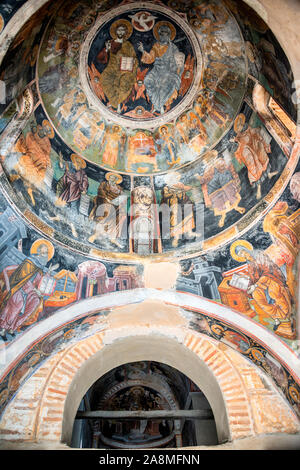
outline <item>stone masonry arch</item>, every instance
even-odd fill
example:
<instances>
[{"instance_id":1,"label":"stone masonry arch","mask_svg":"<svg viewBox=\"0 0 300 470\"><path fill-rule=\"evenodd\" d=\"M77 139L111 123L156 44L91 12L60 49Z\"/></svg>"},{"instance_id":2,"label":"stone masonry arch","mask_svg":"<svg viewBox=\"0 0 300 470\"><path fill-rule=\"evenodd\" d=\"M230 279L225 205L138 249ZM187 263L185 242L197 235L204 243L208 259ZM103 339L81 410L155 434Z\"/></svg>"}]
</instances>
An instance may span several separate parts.
<instances>
[{"instance_id":1,"label":"stone masonry arch","mask_svg":"<svg viewBox=\"0 0 300 470\"><path fill-rule=\"evenodd\" d=\"M47 360L23 385L5 411L0 424L1 439L37 442L63 442L70 445L75 414L83 396L91 385L100 377L113 368L128 362L144 360L153 360L165 363L185 374L202 389L211 405L215 418L219 443L235 440L267 432L286 432L295 433L299 431L299 424L296 417L278 393L270 391L263 383L256 368L235 351L225 345L186 328L177 331L173 329L171 335L168 328L162 327L146 336L144 331L132 328L130 334L123 329L116 332L115 340L111 336L111 332L99 332L66 348ZM258 399L258 395L270 401L272 407L264 413L262 404ZM280 416L275 423L273 416L275 407L279 409L275 416Z\"/></svg>"}]
</instances>

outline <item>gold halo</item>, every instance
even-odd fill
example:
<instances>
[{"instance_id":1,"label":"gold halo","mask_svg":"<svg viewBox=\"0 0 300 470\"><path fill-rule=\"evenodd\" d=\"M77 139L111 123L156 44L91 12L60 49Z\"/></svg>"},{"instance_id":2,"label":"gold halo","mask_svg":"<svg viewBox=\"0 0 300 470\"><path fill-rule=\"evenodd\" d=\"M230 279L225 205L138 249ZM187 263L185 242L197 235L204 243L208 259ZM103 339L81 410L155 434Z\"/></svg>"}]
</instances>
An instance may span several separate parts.
<instances>
[{"instance_id":1,"label":"gold halo","mask_svg":"<svg viewBox=\"0 0 300 470\"><path fill-rule=\"evenodd\" d=\"M153 34L156 40L159 40L158 30L161 26L166 25L170 28L171 32L171 35L170 40L172 41L175 39L176 35L176 30L173 24L167 21L160 21L156 23L153 29Z\"/></svg>"},{"instance_id":2,"label":"gold halo","mask_svg":"<svg viewBox=\"0 0 300 470\"><path fill-rule=\"evenodd\" d=\"M243 127L246 121L246 119L245 115L241 113L236 118L234 124L234 130L237 134L240 130L240 127L242 123L242 127Z\"/></svg>"},{"instance_id":3,"label":"gold halo","mask_svg":"<svg viewBox=\"0 0 300 470\"><path fill-rule=\"evenodd\" d=\"M215 324L211 326L211 331L216 334L219 335L223 333L224 333L225 329L221 325L217 324Z\"/></svg>"},{"instance_id":4,"label":"gold halo","mask_svg":"<svg viewBox=\"0 0 300 470\"><path fill-rule=\"evenodd\" d=\"M72 163L75 165L75 162L79 162L80 164L80 168L82 169L86 168L86 164L85 160L80 157L80 156L76 154L72 154L70 158L71 158Z\"/></svg>"},{"instance_id":5,"label":"gold halo","mask_svg":"<svg viewBox=\"0 0 300 470\"><path fill-rule=\"evenodd\" d=\"M123 180L122 176L120 174L111 172L108 172L105 176L106 180L108 181L110 177L110 176L114 175L112 176L118 177L118 179L116 183L117 184L121 183Z\"/></svg>"},{"instance_id":6,"label":"gold halo","mask_svg":"<svg viewBox=\"0 0 300 470\"><path fill-rule=\"evenodd\" d=\"M86 98L84 93L81 91L80 90L77 94L76 98L75 99L75 100L77 103L79 98L81 100L78 102L82 102L81 103L85 101Z\"/></svg>"},{"instance_id":7,"label":"gold halo","mask_svg":"<svg viewBox=\"0 0 300 470\"><path fill-rule=\"evenodd\" d=\"M252 251L253 249L253 247L251 243L245 240L238 240L233 243L232 244L230 248L230 253L233 259L240 262L245 262L246 260L244 257L240 256L236 253L236 248L239 246L246 248L248 250Z\"/></svg>"},{"instance_id":8,"label":"gold halo","mask_svg":"<svg viewBox=\"0 0 300 470\"><path fill-rule=\"evenodd\" d=\"M30 250L30 254L36 254L38 249L41 245L46 245L48 248L48 260L49 262L52 258L54 254L54 248L53 244L49 241L45 239L37 239L32 245Z\"/></svg>"},{"instance_id":9,"label":"gold halo","mask_svg":"<svg viewBox=\"0 0 300 470\"><path fill-rule=\"evenodd\" d=\"M141 109L144 113L145 111L145 110L143 106L137 106L134 110L136 115L137 113L137 111Z\"/></svg>"},{"instance_id":10,"label":"gold halo","mask_svg":"<svg viewBox=\"0 0 300 470\"><path fill-rule=\"evenodd\" d=\"M119 19L112 24L110 28L110 34L113 39L115 39L117 38L116 33L116 29L120 26L125 26L128 32L126 36L125 35L124 40L126 40L131 36L133 31L133 27L129 21L124 19Z\"/></svg>"},{"instance_id":11,"label":"gold halo","mask_svg":"<svg viewBox=\"0 0 300 470\"><path fill-rule=\"evenodd\" d=\"M168 126L164 125L163 125L159 127L159 133L162 133L162 130L165 129L166 129L168 133L169 131Z\"/></svg>"},{"instance_id":12,"label":"gold halo","mask_svg":"<svg viewBox=\"0 0 300 470\"><path fill-rule=\"evenodd\" d=\"M144 392L144 390L142 386L135 386L130 389L130 394L133 394L137 392L142 393Z\"/></svg>"},{"instance_id":13,"label":"gold halo","mask_svg":"<svg viewBox=\"0 0 300 470\"><path fill-rule=\"evenodd\" d=\"M296 387L292 386L290 386L289 389L289 393L291 397L294 401L296 401L294 397L292 396L291 392L294 392L296 394L297 398L297 403L299 403L300 401L300 396L299 392Z\"/></svg>"},{"instance_id":14,"label":"gold halo","mask_svg":"<svg viewBox=\"0 0 300 470\"><path fill-rule=\"evenodd\" d=\"M256 361L261 361L263 358L263 354L260 350L256 349L251 349L251 354L253 355L254 359L258 360Z\"/></svg>"},{"instance_id":15,"label":"gold halo","mask_svg":"<svg viewBox=\"0 0 300 470\"><path fill-rule=\"evenodd\" d=\"M193 19L192 20L191 18L190 23L192 26L193 27L196 29L199 29L197 28L201 27L201 21L197 18ZM196 25L194 24L199 23Z\"/></svg>"},{"instance_id":16,"label":"gold halo","mask_svg":"<svg viewBox=\"0 0 300 470\"><path fill-rule=\"evenodd\" d=\"M48 120L43 120L42 127L47 127L51 130L51 134L49 136L50 139L53 139L55 135L53 127Z\"/></svg>"}]
</instances>

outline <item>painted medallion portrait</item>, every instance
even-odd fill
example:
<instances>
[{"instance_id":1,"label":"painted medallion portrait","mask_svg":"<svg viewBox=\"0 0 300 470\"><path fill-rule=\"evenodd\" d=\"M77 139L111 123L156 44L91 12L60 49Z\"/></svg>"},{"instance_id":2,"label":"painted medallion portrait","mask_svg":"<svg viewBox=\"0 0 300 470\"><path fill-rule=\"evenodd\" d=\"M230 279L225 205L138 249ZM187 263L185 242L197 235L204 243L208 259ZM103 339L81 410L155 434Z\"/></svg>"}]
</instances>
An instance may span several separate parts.
<instances>
[{"instance_id":1,"label":"painted medallion portrait","mask_svg":"<svg viewBox=\"0 0 300 470\"><path fill-rule=\"evenodd\" d=\"M125 12L102 22L91 44L88 56L88 66L89 84L94 94L105 108L114 115L118 115L130 120L150 120L167 115L179 105L189 93L194 83L200 56L196 57L194 46L181 25L162 12L151 9L128 9Z\"/></svg>"}]
</instances>

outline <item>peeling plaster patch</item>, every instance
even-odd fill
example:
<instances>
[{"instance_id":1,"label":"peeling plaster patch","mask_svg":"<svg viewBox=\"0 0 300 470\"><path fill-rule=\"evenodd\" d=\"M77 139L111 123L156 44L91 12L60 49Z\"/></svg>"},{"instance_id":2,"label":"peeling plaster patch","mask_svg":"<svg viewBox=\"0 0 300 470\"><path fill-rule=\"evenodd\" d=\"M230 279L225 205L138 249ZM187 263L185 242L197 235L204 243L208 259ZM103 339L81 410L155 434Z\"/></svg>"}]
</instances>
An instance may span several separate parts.
<instances>
[{"instance_id":1,"label":"peeling plaster patch","mask_svg":"<svg viewBox=\"0 0 300 470\"><path fill-rule=\"evenodd\" d=\"M186 319L181 315L178 307L173 305L169 305L161 301L149 299L137 305L123 306L112 311L107 318L110 329L121 328L125 326L128 328L143 326L149 327L150 330L158 325L161 325L173 328L173 327L177 327L181 328L188 325Z\"/></svg>"},{"instance_id":2,"label":"peeling plaster patch","mask_svg":"<svg viewBox=\"0 0 300 470\"><path fill-rule=\"evenodd\" d=\"M113 342L127 337L134 336L134 337L141 336L153 336L157 335L161 337L175 338L179 343L183 343L186 335L186 330L182 328L162 327L156 326L149 327L141 326L133 329L123 328L110 330L105 333L103 337L103 344L106 345L112 344Z\"/></svg>"},{"instance_id":3,"label":"peeling plaster patch","mask_svg":"<svg viewBox=\"0 0 300 470\"><path fill-rule=\"evenodd\" d=\"M167 262L159 263L150 263L144 262L144 283L146 288L167 289L171 289L175 287L177 278L181 271L180 264L172 262L172 263Z\"/></svg>"}]
</instances>

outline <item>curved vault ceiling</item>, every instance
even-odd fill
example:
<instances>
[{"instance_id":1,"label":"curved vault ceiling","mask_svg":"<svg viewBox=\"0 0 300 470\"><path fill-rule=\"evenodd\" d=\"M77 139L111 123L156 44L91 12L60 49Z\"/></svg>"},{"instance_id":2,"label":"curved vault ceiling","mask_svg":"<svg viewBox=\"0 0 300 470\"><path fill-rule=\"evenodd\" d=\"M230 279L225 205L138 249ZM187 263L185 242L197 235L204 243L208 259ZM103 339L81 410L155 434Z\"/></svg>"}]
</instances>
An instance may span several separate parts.
<instances>
[{"instance_id":1,"label":"curved vault ceiling","mask_svg":"<svg viewBox=\"0 0 300 470\"><path fill-rule=\"evenodd\" d=\"M246 26L239 24L229 8L231 2L192 2L189 7L178 2L79 2L51 7L33 18L16 40L15 48L23 40L27 46L27 65L22 74L16 70L17 52L12 60L8 53L4 77L9 81L18 76L19 83L29 77L36 78L36 83L23 94L17 120L22 129L22 135L14 141L14 128L8 131L9 138L3 139L1 154L7 154L2 165L10 180L10 196L24 215L46 235L80 252L106 258L133 259L143 256L185 256L212 250L241 235L264 214L287 184L295 165L295 161L288 162L293 140L273 137L262 118L255 110L252 95L261 61L248 40ZM164 28L171 46L167 55L163 40ZM265 41L261 48L273 48L272 44ZM33 152L39 160L38 165L31 156ZM258 29L267 28L262 21ZM20 201L20 190L26 200Z\"/></svg>"}]
</instances>

